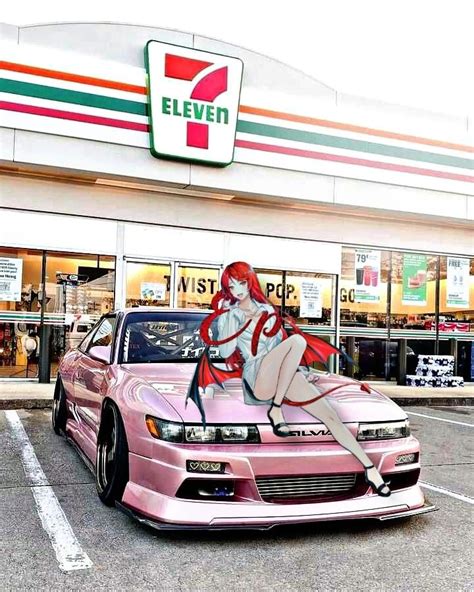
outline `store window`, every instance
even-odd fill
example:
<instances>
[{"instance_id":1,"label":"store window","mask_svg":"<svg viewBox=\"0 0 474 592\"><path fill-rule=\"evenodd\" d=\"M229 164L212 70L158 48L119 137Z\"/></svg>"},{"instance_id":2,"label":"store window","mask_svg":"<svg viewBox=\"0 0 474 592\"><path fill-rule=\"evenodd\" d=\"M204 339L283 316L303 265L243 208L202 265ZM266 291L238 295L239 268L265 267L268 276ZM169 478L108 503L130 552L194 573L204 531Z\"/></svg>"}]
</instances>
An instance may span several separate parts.
<instances>
[{"instance_id":1,"label":"store window","mask_svg":"<svg viewBox=\"0 0 474 592\"><path fill-rule=\"evenodd\" d=\"M297 320L298 324L311 325L335 325L335 320L333 316L334 307L335 285L335 276L327 274L294 272L288 271L285 275L285 302L284 311Z\"/></svg>"},{"instance_id":2,"label":"store window","mask_svg":"<svg viewBox=\"0 0 474 592\"><path fill-rule=\"evenodd\" d=\"M283 311L293 317L300 326L307 326L302 329L334 344L335 308L334 304L336 280L334 275L305 272L279 271L264 269L255 269L263 292L270 302L278 309ZM315 368L322 370L326 368L319 364L314 364ZM330 364L335 363L331 359Z\"/></svg>"},{"instance_id":3,"label":"store window","mask_svg":"<svg viewBox=\"0 0 474 592\"><path fill-rule=\"evenodd\" d=\"M127 262L126 269L126 307L143 306L161 306L170 307L171 268L171 264L166 264L131 262Z\"/></svg>"},{"instance_id":4,"label":"store window","mask_svg":"<svg viewBox=\"0 0 474 592\"><path fill-rule=\"evenodd\" d=\"M390 252L378 250L347 247L342 249L342 263L340 283L340 318L341 348L355 361L354 365L347 364L344 358L340 357L340 370L343 374L353 376L358 379L385 380L389 378L391 371L395 376L396 362L395 343L390 344L388 340L388 301L390 270Z\"/></svg>"},{"instance_id":5,"label":"store window","mask_svg":"<svg viewBox=\"0 0 474 592\"><path fill-rule=\"evenodd\" d=\"M191 308L210 309L212 299L219 289L219 268L212 268L178 265L177 272L177 306L180 308Z\"/></svg>"},{"instance_id":6,"label":"store window","mask_svg":"<svg viewBox=\"0 0 474 592\"><path fill-rule=\"evenodd\" d=\"M392 252L391 309L390 321L391 328L418 331L431 331L435 320L436 310L437 263L438 257L434 255L430 255L414 253L406 253Z\"/></svg>"},{"instance_id":7,"label":"store window","mask_svg":"<svg viewBox=\"0 0 474 592\"><path fill-rule=\"evenodd\" d=\"M474 259L458 257L445 257L440 257L440 288L439 311L439 330L440 334L445 332L468 333L472 330L474 321Z\"/></svg>"},{"instance_id":8,"label":"store window","mask_svg":"<svg viewBox=\"0 0 474 592\"><path fill-rule=\"evenodd\" d=\"M42 269L42 253L38 251L0 247L0 378L33 378L38 376L40 314L42 295L40 288Z\"/></svg>"},{"instance_id":9,"label":"store window","mask_svg":"<svg viewBox=\"0 0 474 592\"><path fill-rule=\"evenodd\" d=\"M383 329L387 328L387 300L390 266L390 252L386 251L350 248L342 248L342 263L340 283L340 321L341 327L369 327Z\"/></svg>"},{"instance_id":10,"label":"store window","mask_svg":"<svg viewBox=\"0 0 474 592\"><path fill-rule=\"evenodd\" d=\"M474 334L474 258L456 257L448 257L442 256L440 260L440 288L439 307L438 330L440 341L439 354L454 354L456 358L456 374L463 377L466 382L474 381L474 350L472 338Z\"/></svg>"},{"instance_id":11,"label":"store window","mask_svg":"<svg viewBox=\"0 0 474 592\"><path fill-rule=\"evenodd\" d=\"M255 269L262 291L267 299L269 300L272 305L279 309L282 307L284 298L283 299L284 285L284 273L281 271L270 270L261 268L262 269Z\"/></svg>"},{"instance_id":12,"label":"store window","mask_svg":"<svg viewBox=\"0 0 474 592\"><path fill-rule=\"evenodd\" d=\"M45 290L46 296L45 320L50 327L50 346L51 376L55 377L61 356L70 348L78 346L87 332L101 316L113 310L114 306L115 257L90 255L46 252Z\"/></svg>"},{"instance_id":13,"label":"store window","mask_svg":"<svg viewBox=\"0 0 474 592\"><path fill-rule=\"evenodd\" d=\"M280 309L294 318L298 324L307 325L335 325L334 307L335 289L336 280L334 275L307 272L279 271L264 269L255 269L263 292L267 298L276 308Z\"/></svg>"}]
</instances>

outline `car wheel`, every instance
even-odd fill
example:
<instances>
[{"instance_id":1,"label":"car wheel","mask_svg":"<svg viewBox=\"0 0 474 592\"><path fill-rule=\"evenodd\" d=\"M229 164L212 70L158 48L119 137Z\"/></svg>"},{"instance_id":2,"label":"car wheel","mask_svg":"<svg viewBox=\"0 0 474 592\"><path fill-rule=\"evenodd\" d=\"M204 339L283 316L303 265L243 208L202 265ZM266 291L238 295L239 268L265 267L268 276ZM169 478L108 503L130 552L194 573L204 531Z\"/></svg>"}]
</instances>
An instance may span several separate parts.
<instances>
[{"instance_id":1,"label":"car wheel","mask_svg":"<svg viewBox=\"0 0 474 592\"><path fill-rule=\"evenodd\" d=\"M65 431L66 425L67 415L66 394L60 377L58 375L56 382L53 399L52 412L52 426L55 433L60 435L60 433Z\"/></svg>"},{"instance_id":2,"label":"car wheel","mask_svg":"<svg viewBox=\"0 0 474 592\"><path fill-rule=\"evenodd\" d=\"M128 464L128 446L123 422L117 407L113 404L109 403L104 409L98 438L95 469L97 490L99 497L104 504L111 506L117 501L121 500L126 485L129 479Z\"/></svg>"}]
</instances>

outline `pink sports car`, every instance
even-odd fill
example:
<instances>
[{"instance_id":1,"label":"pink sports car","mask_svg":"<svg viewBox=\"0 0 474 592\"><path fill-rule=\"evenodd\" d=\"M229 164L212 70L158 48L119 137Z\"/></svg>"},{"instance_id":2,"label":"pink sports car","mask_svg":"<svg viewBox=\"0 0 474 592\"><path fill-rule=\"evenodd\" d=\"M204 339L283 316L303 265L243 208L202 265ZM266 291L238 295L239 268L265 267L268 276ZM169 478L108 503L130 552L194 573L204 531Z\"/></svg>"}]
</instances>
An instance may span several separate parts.
<instances>
[{"instance_id":1,"label":"pink sports car","mask_svg":"<svg viewBox=\"0 0 474 592\"><path fill-rule=\"evenodd\" d=\"M198 408L191 402L186 406L186 395L199 357L205 349L198 332L206 311L133 308L105 315L86 336L77 348L69 351L61 362L55 389L52 417L54 432L66 434L94 474L99 497L107 505L115 505L139 521L160 529L180 528L223 529L238 527L264 529L277 525L341 519L372 518L383 520L420 514L436 509L426 501L417 482L420 474L419 443L410 433L409 422L403 410L385 396L372 389L363 390L360 383L333 374L319 373L315 384L324 391L346 383L327 397L342 420L357 438L390 487L392 493L388 498L375 494L365 482L363 468L353 455L337 444L324 424L318 423L301 408L287 407L284 414L292 434L285 438L274 435L266 413L267 405L246 405L243 399L241 380L235 378L224 383L224 387L207 387L201 394L207 422L204 430ZM219 366L219 350L210 348L211 359Z\"/></svg>"}]
</instances>

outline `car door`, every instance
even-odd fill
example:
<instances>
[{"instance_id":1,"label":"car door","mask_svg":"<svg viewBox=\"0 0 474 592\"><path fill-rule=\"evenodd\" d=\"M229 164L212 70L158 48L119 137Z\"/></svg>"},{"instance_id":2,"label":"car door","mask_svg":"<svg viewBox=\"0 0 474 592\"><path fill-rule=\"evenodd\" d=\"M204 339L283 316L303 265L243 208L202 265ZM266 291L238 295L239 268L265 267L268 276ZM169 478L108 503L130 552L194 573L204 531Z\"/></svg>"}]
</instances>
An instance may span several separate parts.
<instances>
[{"instance_id":1,"label":"car door","mask_svg":"<svg viewBox=\"0 0 474 592\"><path fill-rule=\"evenodd\" d=\"M109 347L112 355L112 345L116 320L116 315L108 315L101 320L89 341L81 352L76 364L76 371L74 377L74 396L77 412L81 420L97 435L100 419L102 401L107 389L107 373L109 366L103 362L95 359L90 354L91 349L95 346Z\"/></svg>"}]
</instances>

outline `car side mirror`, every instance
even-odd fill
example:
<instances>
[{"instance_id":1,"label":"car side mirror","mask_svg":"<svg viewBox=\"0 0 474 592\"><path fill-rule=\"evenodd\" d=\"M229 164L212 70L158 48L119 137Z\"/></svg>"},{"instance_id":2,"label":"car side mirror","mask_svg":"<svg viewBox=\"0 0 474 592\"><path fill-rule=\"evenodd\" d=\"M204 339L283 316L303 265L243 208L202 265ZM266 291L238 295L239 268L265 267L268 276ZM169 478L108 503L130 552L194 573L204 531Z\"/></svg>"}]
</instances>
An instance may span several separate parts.
<instances>
[{"instance_id":1,"label":"car side mirror","mask_svg":"<svg viewBox=\"0 0 474 592\"><path fill-rule=\"evenodd\" d=\"M88 352L88 353L91 358L104 364L110 364L111 352L111 346L92 346Z\"/></svg>"}]
</instances>

